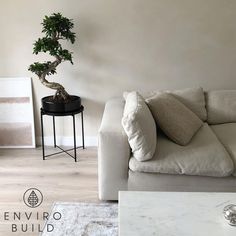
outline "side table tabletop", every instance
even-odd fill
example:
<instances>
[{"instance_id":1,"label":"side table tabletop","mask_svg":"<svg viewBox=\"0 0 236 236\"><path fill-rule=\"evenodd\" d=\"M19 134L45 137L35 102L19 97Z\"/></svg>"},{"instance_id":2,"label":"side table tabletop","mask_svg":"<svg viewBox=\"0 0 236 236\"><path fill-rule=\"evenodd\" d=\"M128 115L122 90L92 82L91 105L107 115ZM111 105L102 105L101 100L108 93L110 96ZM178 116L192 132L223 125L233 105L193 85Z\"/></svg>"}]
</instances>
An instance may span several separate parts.
<instances>
[{"instance_id":1,"label":"side table tabletop","mask_svg":"<svg viewBox=\"0 0 236 236\"><path fill-rule=\"evenodd\" d=\"M40 109L41 113L41 124L42 142L42 146L43 160L47 159L45 158L47 157L59 154L64 152L65 153L71 157L77 162L77 154L76 150L79 148L85 148L84 141L84 126L83 115L84 107L82 106L80 106L80 108L74 111L68 112L59 113L57 112L49 112L45 110L42 108ZM73 140L74 140L73 144L73 148L69 149L66 149L66 150L61 147L57 145L56 135L56 131L55 118L57 116L61 116L59 117L66 116L72 116L73 122ZM53 124L53 130L54 144L54 148L59 148L61 151L46 155L45 153L44 136L44 127L43 116L45 115L52 116ZM81 115L81 128L82 142L82 146L77 146L76 143L76 130L75 119L75 115L80 113ZM72 150L74 151L74 156L69 153L69 151L73 151Z\"/></svg>"}]
</instances>

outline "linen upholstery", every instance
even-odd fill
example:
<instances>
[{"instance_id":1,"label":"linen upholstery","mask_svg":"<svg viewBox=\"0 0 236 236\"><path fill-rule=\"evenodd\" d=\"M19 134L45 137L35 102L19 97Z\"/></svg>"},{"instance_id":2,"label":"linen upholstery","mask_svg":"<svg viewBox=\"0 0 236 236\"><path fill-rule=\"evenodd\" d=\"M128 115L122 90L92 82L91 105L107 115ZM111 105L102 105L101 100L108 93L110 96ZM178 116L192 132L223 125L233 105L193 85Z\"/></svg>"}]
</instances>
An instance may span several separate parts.
<instances>
[{"instance_id":1,"label":"linen upholstery","mask_svg":"<svg viewBox=\"0 0 236 236\"><path fill-rule=\"evenodd\" d=\"M132 171L136 172L155 173L178 174L206 176L222 177L231 175L234 170L234 166L232 161L229 155L225 149L221 144L206 122L194 137L188 146L181 146L176 144L167 138L165 135L160 133L158 140L156 152L153 158L147 162L138 162L135 158L131 158L129 163L129 167Z\"/></svg>"},{"instance_id":2,"label":"linen upholstery","mask_svg":"<svg viewBox=\"0 0 236 236\"><path fill-rule=\"evenodd\" d=\"M222 178L216 177L183 175L165 174L154 173L134 172L129 169L128 188L129 191L177 191L182 192L180 191L189 192L236 192L236 180L234 176L224 177Z\"/></svg>"},{"instance_id":3,"label":"linen upholstery","mask_svg":"<svg viewBox=\"0 0 236 236\"><path fill-rule=\"evenodd\" d=\"M206 121L207 117L207 114L205 101L205 97L203 89L200 87L196 87L198 88L188 88L180 90L172 90L174 91L166 90L160 90L154 91L147 93L144 95L145 99L149 99L153 97L154 96L164 93L168 93L171 94L182 103L198 116L202 121ZM125 93L124 96L126 96Z\"/></svg>"},{"instance_id":4,"label":"linen upholstery","mask_svg":"<svg viewBox=\"0 0 236 236\"><path fill-rule=\"evenodd\" d=\"M172 95L170 94L164 93L152 97L146 100L149 107L155 120L160 127L169 138L175 142L180 145L187 145L190 141L194 135L199 129L203 123L194 113Z\"/></svg>"},{"instance_id":5,"label":"linen upholstery","mask_svg":"<svg viewBox=\"0 0 236 236\"><path fill-rule=\"evenodd\" d=\"M122 127L121 122L122 117L124 108L124 103L123 99L118 98L116 99L109 100L106 104L101 124L98 135L98 175L99 197L101 200L116 199L118 195L118 190L127 190L128 174L128 164L130 156L130 149L127 137Z\"/></svg>"},{"instance_id":6,"label":"linen upholstery","mask_svg":"<svg viewBox=\"0 0 236 236\"><path fill-rule=\"evenodd\" d=\"M180 174L172 174L132 171L129 167L129 160L131 156L130 148L127 137L121 125L121 121L125 102L121 99L112 99L106 103L102 121L98 136L99 141L98 148L98 172L99 198L102 200L118 200L118 191L127 190L166 191L204 191L208 192L213 191L236 192L236 180L234 176L224 177L215 177ZM216 157L216 160L212 160L212 166L215 171L215 164L219 165L219 170L224 170L226 166L232 166L224 157L224 151L220 150L214 142L210 142L208 138L202 140L202 142L199 137L199 141L194 146L195 149L193 153L188 152L191 161L196 155L197 161L201 159L197 152L212 154L212 158ZM234 151L235 133L233 125L227 124L227 129L225 129L225 125L221 126L210 126L214 131L220 140L225 145L232 158ZM171 150L168 150L168 145L162 140L158 139L157 146L160 147L164 142L164 148L161 152L163 156L175 156L181 153L183 147L179 146L180 149L174 149L173 143L169 146ZM180 171L186 167L186 166L195 171L197 167L188 165L187 155L183 155L187 162L182 166L178 162L174 160ZM193 141L200 135L204 125L194 137L189 144L191 146ZM201 164L208 163L204 160L206 155L203 155ZM224 137L229 133L230 138L224 141ZM219 157L220 154L223 158L223 164ZM145 162L138 162L141 164L145 164ZM175 153L171 154L172 149ZM211 131L208 131L208 136ZM153 159L147 162L153 161Z\"/></svg>"},{"instance_id":7,"label":"linen upholstery","mask_svg":"<svg viewBox=\"0 0 236 236\"><path fill-rule=\"evenodd\" d=\"M155 153L157 137L156 136L156 125L152 115L149 109L141 95L135 91L129 93L126 98L126 101L124 109L124 113L122 119L122 124L125 131L128 137L128 140L134 157L139 161L145 161L151 159Z\"/></svg>"},{"instance_id":8,"label":"linen upholstery","mask_svg":"<svg viewBox=\"0 0 236 236\"><path fill-rule=\"evenodd\" d=\"M214 131L218 138L224 146L228 152L232 159L234 163L235 168L236 166L236 123L226 123L228 124L212 125L211 127L213 131ZM236 176L236 167L233 175Z\"/></svg>"},{"instance_id":9,"label":"linen upholstery","mask_svg":"<svg viewBox=\"0 0 236 236\"><path fill-rule=\"evenodd\" d=\"M206 102L208 115L207 122L210 124L220 124L225 123L236 122L236 90L217 90L215 91L210 91L206 92Z\"/></svg>"}]
</instances>

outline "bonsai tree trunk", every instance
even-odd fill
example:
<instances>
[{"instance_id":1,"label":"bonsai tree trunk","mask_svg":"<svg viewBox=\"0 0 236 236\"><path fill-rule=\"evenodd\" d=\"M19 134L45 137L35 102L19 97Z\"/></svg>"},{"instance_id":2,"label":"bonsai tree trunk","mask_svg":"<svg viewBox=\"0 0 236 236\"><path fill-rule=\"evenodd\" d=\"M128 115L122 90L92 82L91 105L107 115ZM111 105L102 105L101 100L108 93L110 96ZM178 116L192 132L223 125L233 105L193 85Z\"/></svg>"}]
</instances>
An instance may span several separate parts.
<instances>
[{"instance_id":1,"label":"bonsai tree trunk","mask_svg":"<svg viewBox=\"0 0 236 236\"><path fill-rule=\"evenodd\" d=\"M59 58L58 58L53 62L52 62L48 69L49 70L47 70L39 76L39 80L40 80L42 84L51 89L56 90L55 94L53 98L54 100L62 98L65 102L66 101L68 100L70 96L66 91L64 87L60 84L55 82L49 82L46 78L46 76L50 70L54 69L61 63L61 59Z\"/></svg>"},{"instance_id":2,"label":"bonsai tree trunk","mask_svg":"<svg viewBox=\"0 0 236 236\"><path fill-rule=\"evenodd\" d=\"M52 89L56 90L55 94L53 98L56 99L58 97L62 97L64 101L68 100L70 95L67 93L65 89L61 84L53 82L50 82L46 79L44 75L40 76L39 78L42 84L51 89Z\"/></svg>"}]
</instances>

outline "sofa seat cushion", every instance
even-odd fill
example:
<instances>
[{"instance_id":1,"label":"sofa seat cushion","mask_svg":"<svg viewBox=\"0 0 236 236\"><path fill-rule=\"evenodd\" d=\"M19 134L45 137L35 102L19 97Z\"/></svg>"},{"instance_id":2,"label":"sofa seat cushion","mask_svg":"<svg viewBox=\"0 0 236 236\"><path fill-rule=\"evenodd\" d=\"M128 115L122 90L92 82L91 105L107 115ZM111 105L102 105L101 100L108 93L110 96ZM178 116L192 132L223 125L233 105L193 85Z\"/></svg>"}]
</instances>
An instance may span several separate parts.
<instances>
[{"instance_id":1,"label":"sofa seat cushion","mask_svg":"<svg viewBox=\"0 0 236 236\"><path fill-rule=\"evenodd\" d=\"M223 146L219 141L214 133L208 125L205 122L198 132L187 146L181 146L171 141L162 133L159 134L157 146L154 156L151 160L144 162L138 162L135 158L131 158L129 163L129 167L132 171L143 172L155 173L178 174L192 175L209 176L219 177L230 176L234 170L234 165L228 153Z\"/></svg>"},{"instance_id":2,"label":"sofa seat cushion","mask_svg":"<svg viewBox=\"0 0 236 236\"><path fill-rule=\"evenodd\" d=\"M215 133L218 138L224 146L230 155L232 159L234 162L235 170L233 174L235 177L236 175L236 123L226 123L228 124L212 125L211 127Z\"/></svg>"}]
</instances>

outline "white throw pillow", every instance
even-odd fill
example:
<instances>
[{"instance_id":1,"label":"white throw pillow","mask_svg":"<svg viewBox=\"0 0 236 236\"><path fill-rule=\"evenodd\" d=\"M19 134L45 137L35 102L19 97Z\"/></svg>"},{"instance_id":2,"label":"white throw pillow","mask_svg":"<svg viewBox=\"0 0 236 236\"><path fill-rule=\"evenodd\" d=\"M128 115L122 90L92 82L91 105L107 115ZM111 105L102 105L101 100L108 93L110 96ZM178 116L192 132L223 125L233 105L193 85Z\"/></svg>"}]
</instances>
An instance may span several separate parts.
<instances>
[{"instance_id":1,"label":"white throw pillow","mask_svg":"<svg viewBox=\"0 0 236 236\"><path fill-rule=\"evenodd\" d=\"M122 125L128 137L128 140L134 157L139 161L145 161L151 159L155 153L157 137L156 130L156 125L153 117L151 113L142 96L137 92L134 91L127 94L126 98L126 102L123 115L122 121Z\"/></svg>"}]
</instances>

